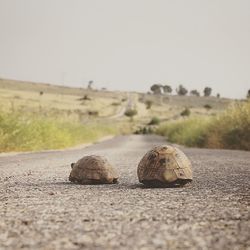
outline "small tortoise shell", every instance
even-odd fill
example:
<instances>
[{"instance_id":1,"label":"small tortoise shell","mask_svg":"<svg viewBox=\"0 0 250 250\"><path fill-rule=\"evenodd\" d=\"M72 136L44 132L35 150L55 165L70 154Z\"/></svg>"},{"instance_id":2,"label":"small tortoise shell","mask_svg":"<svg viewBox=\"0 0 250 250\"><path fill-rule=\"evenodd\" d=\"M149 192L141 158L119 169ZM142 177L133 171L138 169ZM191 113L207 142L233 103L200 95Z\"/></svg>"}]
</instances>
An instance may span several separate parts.
<instances>
[{"instance_id":1,"label":"small tortoise shell","mask_svg":"<svg viewBox=\"0 0 250 250\"><path fill-rule=\"evenodd\" d=\"M76 182L82 184L108 184L117 183L118 177L117 173L113 167L111 165L106 159L99 156L93 155L89 156L86 156L82 158L75 163L71 164L72 169L70 174L69 179L72 182Z\"/></svg>"}]
</instances>

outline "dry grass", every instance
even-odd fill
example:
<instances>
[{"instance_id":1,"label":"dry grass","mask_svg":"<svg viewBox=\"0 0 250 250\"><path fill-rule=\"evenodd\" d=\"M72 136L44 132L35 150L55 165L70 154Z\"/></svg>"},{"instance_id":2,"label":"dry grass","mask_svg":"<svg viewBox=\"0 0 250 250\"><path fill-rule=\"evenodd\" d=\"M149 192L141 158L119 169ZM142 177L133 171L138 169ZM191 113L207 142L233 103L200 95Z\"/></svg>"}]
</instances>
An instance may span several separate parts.
<instances>
[{"instance_id":1,"label":"dry grass","mask_svg":"<svg viewBox=\"0 0 250 250\"><path fill-rule=\"evenodd\" d=\"M6 114L8 113L0 113L0 152L17 151L33 151L49 149L56 149L74 146L80 144L92 142L106 135L113 135L121 133L119 126L119 124L113 125L107 123L93 122L90 124L81 124L77 122L70 122L63 119L58 120L51 117L50 118L39 115L26 115L18 113Z\"/></svg>"},{"instance_id":2,"label":"dry grass","mask_svg":"<svg viewBox=\"0 0 250 250\"><path fill-rule=\"evenodd\" d=\"M164 126L160 126L158 133L167 136L174 141L192 146L194 145L198 146L203 143L205 136L201 141L201 135L205 129L208 120L207 117L213 117L221 113L233 100L211 97L206 98L202 97L159 96L135 93L117 92L90 90L79 88L73 88L44 84L6 80L0 79L0 112L2 119L2 123L7 129L6 122L6 114L11 114L8 122L13 129L5 130L5 141L2 150L30 150L32 147L34 150L70 146L88 141L94 140L102 134L106 135L110 128L112 129L111 133L128 133L135 130L140 126L146 126L152 117L156 117L161 121L166 121L180 119L180 114L186 107L190 109L192 117L193 115L205 117L189 121L183 120L177 123L177 127L182 129L176 133L177 129L175 123L171 123ZM132 122L121 114L129 108L136 109L137 113ZM206 144L212 147L221 147L220 141L212 140L207 140ZM48 133L42 132L46 138L43 139L33 131L41 131L39 124L48 130ZM50 133L58 129L57 139L53 142L50 141ZM20 130L16 137L12 134L16 125ZM209 105L213 108L207 111L203 105ZM75 137L70 131L75 130L75 134L81 133L81 135ZM148 99L153 105L148 109L147 104ZM92 134L90 127L95 128L96 135ZM172 131L173 137L166 131ZM35 133L33 142L31 134ZM25 139L29 145L24 144ZM15 149L14 144L19 145ZM21 138L18 144L18 138ZM79 142L76 138L80 138ZM33 143L37 142L37 146Z\"/></svg>"},{"instance_id":3,"label":"dry grass","mask_svg":"<svg viewBox=\"0 0 250 250\"><path fill-rule=\"evenodd\" d=\"M207 135L204 142L207 147L214 148L222 148L237 149L250 150L250 101L244 103L236 103L229 108L224 114L213 119Z\"/></svg>"},{"instance_id":4,"label":"dry grass","mask_svg":"<svg viewBox=\"0 0 250 250\"><path fill-rule=\"evenodd\" d=\"M4 88L0 88L0 103L1 109L7 112L26 112L31 113L54 114L61 114L59 115L72 120L80 120L88 115L90 111L98 111L98 115L101 117L106 117L114 115L119 109L119 105L111 105L115 102L117 103L121 101L121 97L114 94L108 97L99 93L99 96L94 92L88 92L88 96L92 99L90 100L80 100L83 95L61 94L51 93L48 90L43 92L43 95L40 95L40 91L36 90L17 90Z\"/></svg>"},{"instance_id":5,"label":"dry grass","mask_svg":"<svg viewBox=\"0 0 250 250\"><path fill-rule=\"evenodd\" d=\"M190 108L189 109L193 115L212 116L216 115L222 112L233 102L231 99L211 97L204 97L182 96L164 96L144 94L139 94L139 102L146 107L148 101L152 102L151 108L144 110L145 115L147 118L155 116L159 117L162 120L167 120L176 119L180 117L180 113L186 108ZM213 108L209 111L204 108L205 105L209 105Z\"/></svg>"},{"instance_id":6,"label":"dry grass","mask_svg":"<svg viewBox=\"0 0 250 250\"><path fill-rule=\"evenodd\" d=\"M115 124L108 119L120 111L122 105L124 106L127 104L121 100L127 96L124 92L119 94L105 91L93 91L89 90L63 87L44 84L27 83L7 80L0 80L0 152L15 151L32 151L48 149L64 148L88 142L92 142L103 136L117 134L128 133L131 129L129 123L117 121ZM83 96L88 96L87 100L83 100ZM113 103L121 103L121 105L113 105Z\"/></svg>"},{"instance_id":7,"label":"dry grass","mask_svg":"<svg viewBox=\"0 0 250 250\"><path fill-rule=\"evenodd\" d=\"M158 134L166 136L169 141L172 142L182 144L189 146L216 148L241 149L246 150L250 150L250 102L243 103L236 103L232 105L224 112L214 117L194 117L173 122L169 122L164 124L160 126L157 132Z\"/></svg>"}]
</instances>

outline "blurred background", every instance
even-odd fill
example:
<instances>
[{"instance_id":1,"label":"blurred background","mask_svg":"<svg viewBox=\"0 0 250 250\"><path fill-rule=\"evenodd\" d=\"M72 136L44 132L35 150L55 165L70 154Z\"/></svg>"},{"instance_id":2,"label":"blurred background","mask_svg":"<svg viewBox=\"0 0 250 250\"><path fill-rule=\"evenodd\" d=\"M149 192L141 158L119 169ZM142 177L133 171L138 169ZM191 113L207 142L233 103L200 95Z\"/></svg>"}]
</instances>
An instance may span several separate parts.
<instances>
[{"instance_id":1,"label":"blurred background","mask_svg":"<svg viewBox=\"0 0 250 250\"><path fill-rule=\"evenodd\" d=\"M42 0L0 0L0 151L26 151L70 147L83 143L95 141L105 136L133 133L140 134L149 134L154 133L165 136L168 141L196 147L227 148L250 150L250 106L248 100L250 96L250 2L246 0L223 0L211 1L203 0L177 1L163 0L133 0L122 1L108 0L104 1L90 0Z\"/></svg>"}]
</instances>

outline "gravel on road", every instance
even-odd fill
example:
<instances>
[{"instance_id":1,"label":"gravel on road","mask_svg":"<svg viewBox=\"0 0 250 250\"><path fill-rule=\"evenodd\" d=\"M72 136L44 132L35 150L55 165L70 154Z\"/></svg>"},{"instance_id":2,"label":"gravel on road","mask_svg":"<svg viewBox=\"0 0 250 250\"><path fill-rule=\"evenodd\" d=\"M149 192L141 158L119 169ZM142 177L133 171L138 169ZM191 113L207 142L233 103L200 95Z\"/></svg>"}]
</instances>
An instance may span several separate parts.
<instances>
[{"instance_id":1,"label":"gravel on road","mask_svg":"<svg viewBox=\"0 0 250 250\"><path fill-rule=\"evenodd\" d=\"M121 136L81 149L0 156L0 249L121 249L250 249L250 225L249 221L250 187L249 183L250 175L250 153L243 151L196 149L180 147L190 159L193 165L194 181L183 188L145 188L137 180L137 164L146 152L154 146L166 143L163 137L154 136L130 135L132 136ZM71 168L69 164L88 154L96 154L106 157L117 169L120 175L119 184L107 185L79 185L68 182L68 178Z\"/></svg>"}]
</instances>

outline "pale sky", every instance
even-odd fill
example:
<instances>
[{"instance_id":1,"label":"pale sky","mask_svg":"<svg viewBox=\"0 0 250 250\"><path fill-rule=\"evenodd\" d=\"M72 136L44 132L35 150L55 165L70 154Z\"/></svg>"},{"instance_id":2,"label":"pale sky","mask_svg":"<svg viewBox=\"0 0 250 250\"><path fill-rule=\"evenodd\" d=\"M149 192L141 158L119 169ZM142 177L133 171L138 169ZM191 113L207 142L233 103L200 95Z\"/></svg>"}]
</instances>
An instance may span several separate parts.
<instances>
[{"instance_id":1,"label":"pale sky","mask_svg":"<svg viewBox=\"0 0 250 250\"><path fill-rule=\"evenodd\" d=\"M181 83L190 90L195 89L201 90L206 86L212 87L215 95L218 91L222 96L236 98L245 97L247 91L250 87L250 0L0 0L0 77L5 78L53 83L75 86L87 86L88 80L93 80L96 87L105 87L111 90L127 90L148 91L151 85L155 83L168 84L175 88Z\"/></svg>"}]
</instances>

